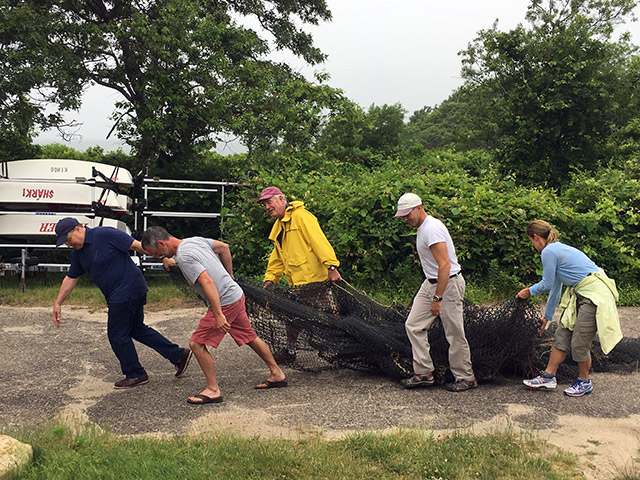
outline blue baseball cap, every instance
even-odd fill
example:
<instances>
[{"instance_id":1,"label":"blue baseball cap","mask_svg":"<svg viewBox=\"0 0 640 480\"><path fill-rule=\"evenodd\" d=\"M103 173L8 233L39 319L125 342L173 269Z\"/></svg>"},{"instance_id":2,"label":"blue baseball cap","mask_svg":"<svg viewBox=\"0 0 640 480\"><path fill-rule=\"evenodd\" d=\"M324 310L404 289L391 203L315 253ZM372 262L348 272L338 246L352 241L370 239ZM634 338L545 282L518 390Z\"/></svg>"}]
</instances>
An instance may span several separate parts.
<instances>
[{"instance_id":1,"label":"blue baseball cap","mask_svg":"<svg viewBox=\"0 0 640 480\"><path fill-rule=\"evenodd\" d=\"M60 220L57 224L55 228L55 232L57 237L56 247L60 246L66 242L68 233L73 230L76 226L80 226L78 220L72 217L67 217Z\"/></svg>"}]
</instances>

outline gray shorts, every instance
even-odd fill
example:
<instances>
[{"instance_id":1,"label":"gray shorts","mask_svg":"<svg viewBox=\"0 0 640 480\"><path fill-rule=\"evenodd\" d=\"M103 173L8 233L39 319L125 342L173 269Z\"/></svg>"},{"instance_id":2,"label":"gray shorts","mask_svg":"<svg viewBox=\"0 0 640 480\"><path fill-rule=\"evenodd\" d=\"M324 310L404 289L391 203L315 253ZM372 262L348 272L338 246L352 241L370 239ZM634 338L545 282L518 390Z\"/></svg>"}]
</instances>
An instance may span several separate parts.
<instances>
[{"instance_id":1,"label":"gray shorts","mask_svg":"<svg viewBox=\"0 0 640 480\"><path fill-rule=\"evenodd\" d=\"M571 351L573 360L577 362L584 362L589 361L591 357L590 353L591 345L597 332L596 315L597 306L589 299L577 294L577 316L575 325L573 331L560 326L556 329L555 336L554 347L565 352Z\"/></svg>"}]
</instances>

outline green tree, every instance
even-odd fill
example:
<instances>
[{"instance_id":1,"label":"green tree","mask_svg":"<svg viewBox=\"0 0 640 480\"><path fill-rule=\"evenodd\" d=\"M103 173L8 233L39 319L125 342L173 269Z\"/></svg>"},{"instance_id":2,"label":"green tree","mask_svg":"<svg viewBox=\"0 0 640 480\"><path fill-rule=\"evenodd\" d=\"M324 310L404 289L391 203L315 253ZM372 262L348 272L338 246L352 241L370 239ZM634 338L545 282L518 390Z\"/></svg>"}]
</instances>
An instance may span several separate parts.
<instances>
[{"instance_id":1,"label":"green tree","mask_svg":"<svg viewBox=\"0 0 640 480\"><path fill-rule=\"evenodd\" d=\"M448 147L458 150L464 150L485 147L491 144L486 138L495 137L489 133L495 129L495 125L489 123L490 119L485 119L481 128L471 106L473 90L462 87L456 90L452 95L439 105L435 107L426 106L412 114L406 127L406 131L401 142L406 146L419 144L429 149Z\"/></svg>"},{"instance_id":2,"label":"green tree","mask_svg":"<svg viewBox=\"0 0 640 480\"><path fill-rule=\"evenodd\" d=\"M503 169L525 183L559 187L573 168L592 170L608 160L607 139L611 132L629 113L624 97L619 96L631 56L635 49L629 42L628 34L614 41L614 27L630 16L635 3L631 0L532 0L526 17L530 24L529 30L521 25L508 32L499 31L496 24L490 29L479 32L478 36L463 52L463 74L467 87L472 87L476 120L487 119L489 128L497 127L494 144Z\"/></svg>"},{"instance_id":3,"label":"green tree","mask_svg":"<svg viewBox=\"0 0 640 480\"><path fill-rule=\"evenodd\" d=\"M401 148L400 143L405 131L404 117L406 110L399 104L378 106L373 103L366 112L360 106L343 97L340 102L335 102L335 108L314 144L315 148L318 152L323 152L340 163L348 164L353 166L358 165L370 168L380 165L390 156L398 154Z\"/></svg>"},{"instance_id":4,"label":"green tree","mask_svg":"<svg viewBox=\"0 0 640 480\"><path fill-rule=\"evenodd\" d=\"M392 105L385 104L381 106L371 105L368 110L367 115L371 126L364 134L362 141L362 148L369 148L373 151L388 156L398 152L400 144L400 139L405 127L404 118L406 111L400 103Z\"/></svg>"},{"instance_id":5,"label":"green tree","mask_svg":"<svg viewBox=\"0 0 640 480\"><path fill-rule=\"evenodd\" d=\"M0 106L0 161L7 161L35 157L39 155L40 147L31 143L34 135L33 125L28 115L21 115L20 112L9 112Z\"/></svg>"},{"instance_id":6,"label":"green tree","mask_svg":"<svg viewBox=\"0 0 640 480\"><path fill-rule=\"evenodd\" d=\"M631 58L628 70L624 72L627 80L618 87L618 96L625 99L625 110L617 112L620 116L615 129L609 139L611 153L615 155L616 165L619 168L623 168L626 161L636 161L640 152L640 90L638 87L640 84L640 56L636 55ZM628 114L632 114L630 119Z\"/></svg>"},{"instance_id":7,"label":"green tree","mask_svg":"<svg viewBox=\"0 0 640 480\"><path fill-rule=\"evenodd\" d=\"M169 163L175 159L184 160L212 146L222 132L240 135L251 146L268 144L281 137L300 140L299 130L314 127L314 113L323 107L332 92L325 87L310 84L286 65L266 58L271 49L287 49L314 65L325 57L312 43L312 37L298 26L331 19L325 0L262 0L248 1L226 0L32 0L28 2L0 0L0 64L3 86L9 86L0 106L16 105L36 90L48 93L38 102L31 102L33 124L45 128L61 124L61 114L45 115L45 104L54 104L61 111L78 108L82 87L94 83L116 90L121 96L113 116L115 131L133 147L135 153L146 162ZM250 17L257 20L261 34L241 23Z\"/></svg>"},{"instance_id":8,"label":"green tree","mask_svg":"<svg viewBox=\"0 0 640 480\"><path fill-rule=\"evenodd\" d=\"M79 107L77 100L82 90L81 84L71 79L78 73L64 52L56 52L48 45L47 36L52 27L43 18L42 8L23 2L0 0L0 159L7 160L32 157L38 155L38 147L31 144L37 127L46 128L66 126L62 112ZM48 112L43 106L50 103L55 103L59 106L56 112ZM55 89L39 88L55 84Z\"/></svg>"}]
</instances>

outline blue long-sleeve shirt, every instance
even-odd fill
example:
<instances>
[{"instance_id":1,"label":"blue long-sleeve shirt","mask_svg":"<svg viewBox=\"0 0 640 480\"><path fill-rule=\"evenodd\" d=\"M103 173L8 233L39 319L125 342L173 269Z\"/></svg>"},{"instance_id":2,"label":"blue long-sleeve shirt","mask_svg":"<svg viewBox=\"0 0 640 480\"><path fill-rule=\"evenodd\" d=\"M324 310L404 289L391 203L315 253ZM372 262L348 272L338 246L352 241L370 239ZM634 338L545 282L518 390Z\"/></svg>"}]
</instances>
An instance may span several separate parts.
<instances>
[{"instance_id":1,"label":"blue long-sleeve shirt","mask_svg":"<svg viewBox=\"0 0 640 480\"><path fill-rule=\"evenodd\" d=\"M545 292L550 292L545 309L544 318L551 320L559 303L562 285L574 286L590 274L599 271L599 267L581 251L571 246L558 242L554 242L546 246L541 253L541 257L543 268L543 277L540 281L529 288L530 294L535 296Z\"/></svg>"}]
</instances>

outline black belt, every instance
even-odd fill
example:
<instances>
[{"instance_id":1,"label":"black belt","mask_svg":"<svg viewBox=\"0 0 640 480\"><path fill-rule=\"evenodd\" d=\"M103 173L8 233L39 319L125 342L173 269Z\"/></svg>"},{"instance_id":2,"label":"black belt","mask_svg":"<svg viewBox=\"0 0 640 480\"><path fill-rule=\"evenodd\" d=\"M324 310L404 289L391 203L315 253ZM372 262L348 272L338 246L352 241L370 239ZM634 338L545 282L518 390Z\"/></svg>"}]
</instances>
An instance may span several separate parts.
<instances>
[{"instance_id":1,"label":"black belt","mask_svg":"<svg viewBox=\"0 0 640 480\"><path fill-rule=\"evenodd\" d=\"M436 279L427 279L430 284L437 284L438 280ZM461 271L460 271L455 274L452 275L448 278L450 279L456 276L461 274Z\"/></svg>"}]
</instances>

